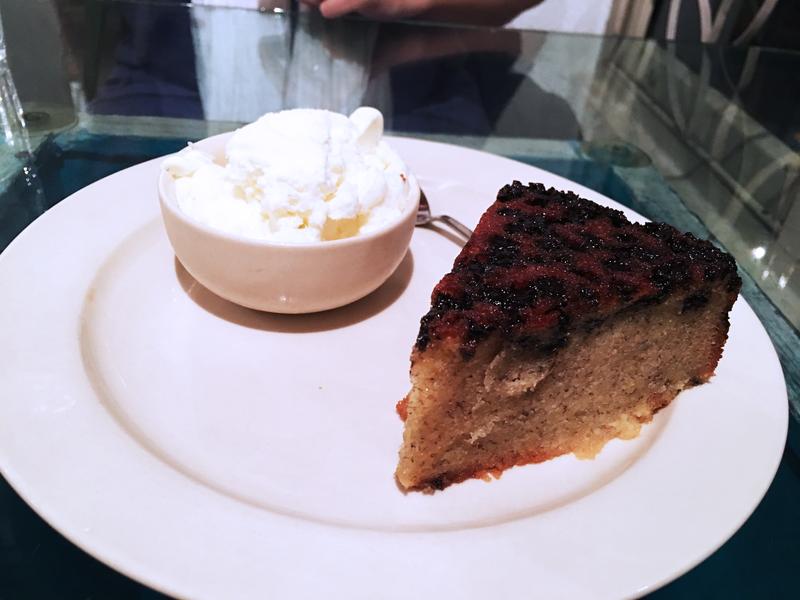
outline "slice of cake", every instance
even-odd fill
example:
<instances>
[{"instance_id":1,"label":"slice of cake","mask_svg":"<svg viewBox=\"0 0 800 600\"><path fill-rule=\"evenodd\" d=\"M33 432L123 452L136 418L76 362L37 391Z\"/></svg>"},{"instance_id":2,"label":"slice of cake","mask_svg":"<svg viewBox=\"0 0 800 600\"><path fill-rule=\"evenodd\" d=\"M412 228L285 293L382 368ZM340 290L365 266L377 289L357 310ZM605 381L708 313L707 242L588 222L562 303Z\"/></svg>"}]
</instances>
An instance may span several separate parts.
<instances>
[{"instance_id":1,"label":"slice of cake","mask_svg":"<svg viewBox=\"0 0 800 600\"><path fill-rule=\"evenodd\" d=\"M636 437L641 426L685 388L705 383L713 374L727 337L729 313L741 285L733 258L710 244L662 223L632 224L621 213L568 193L516 182L501 189L496 202L488 209L451 270L433 290L431 310L424 316L411 358L412 390L397 406L405 426L396 480L406 489L442 489L449 484L570 453L582 458L594 457L609 439Z\"/></svg>"}]
</instances>

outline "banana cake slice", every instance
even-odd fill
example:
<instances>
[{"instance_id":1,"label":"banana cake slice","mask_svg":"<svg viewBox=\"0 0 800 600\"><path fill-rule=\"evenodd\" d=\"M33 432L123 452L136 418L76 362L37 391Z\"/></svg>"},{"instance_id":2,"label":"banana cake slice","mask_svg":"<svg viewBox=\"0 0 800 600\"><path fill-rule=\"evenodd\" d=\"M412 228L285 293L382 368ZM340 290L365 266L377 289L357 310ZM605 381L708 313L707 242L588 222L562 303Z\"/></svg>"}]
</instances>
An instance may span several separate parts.
<instances>
[{"instance_id":1,"label":"banana cake slice","mask_svg":"<svg viewBox=\"0 0 800 600\"><path fill-rule=\"evenodd\" d=\"M659 223L633 224L621 213L568 193L535 184L525 186L516 181L502 188L452 267L433 291L430 311L423 317L411 358L412 390L396 407L406 422L396 477L403 489L432 491L469 478L496 474L511 466L539 462L570 452L581 458L593 457L611 438L634 438L655 413L670 403L681 390L704 383L713 375L727 337L730 311L741 285L733 258L708 242Z\"/></svg>"}]
</instances>

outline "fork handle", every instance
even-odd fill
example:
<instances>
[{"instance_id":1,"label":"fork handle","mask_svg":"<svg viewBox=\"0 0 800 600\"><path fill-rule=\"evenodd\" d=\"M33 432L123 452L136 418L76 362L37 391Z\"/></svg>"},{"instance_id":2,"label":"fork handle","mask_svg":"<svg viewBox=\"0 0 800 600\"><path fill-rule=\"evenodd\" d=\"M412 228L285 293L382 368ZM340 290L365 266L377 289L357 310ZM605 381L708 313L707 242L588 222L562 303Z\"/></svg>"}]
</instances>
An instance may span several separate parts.
<instances>
[{"instance_id":1,"label":"fork handle","mask_svg":"<svg viewBox=\"0 0 800 600\"><path fill-rule=\"evenodd\" d=\"M468 240L472 235L473 231L469 228L457 220L447 215L434 216L432 220L437 220L447 225L453 230Z\"/></svg>"}]
</instances>

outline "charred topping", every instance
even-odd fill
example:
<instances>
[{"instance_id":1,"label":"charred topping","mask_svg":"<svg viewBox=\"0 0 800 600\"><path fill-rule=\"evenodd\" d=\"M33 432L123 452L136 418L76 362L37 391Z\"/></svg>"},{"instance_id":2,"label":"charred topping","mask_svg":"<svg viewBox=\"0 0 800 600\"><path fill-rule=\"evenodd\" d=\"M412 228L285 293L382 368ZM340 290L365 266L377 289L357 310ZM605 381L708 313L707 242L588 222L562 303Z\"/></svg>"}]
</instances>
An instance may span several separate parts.
<instances>
[{"instance_id":1,"label":"charred topping","mask_svg":"<svg viewBox=\"0 0 800 600\"><path fill-rule=\"evenodd\" d=\"M430 311L423 317L417 341L417 350L424 351L433 340L456 336L460 343L461 353L467 359L474 355L477 345L497 329L507 334L511 340L549 353L566 343L570 330L580 327L592 329L613 313L634 304L660 302L679 290L690 292L684 300L683 311L699 309L708 299L706 283L725 280L728 292L737 291L740 284L734 259L711 244L680 232L666 224L650 223L643 225L630 223L621 212L597 205L570 192L562 192L536 184L523 185L516 180L499 191L496 203L486 211L471 239L456 260L453 269L434 289Z\"/></svg>"}]
</instances>

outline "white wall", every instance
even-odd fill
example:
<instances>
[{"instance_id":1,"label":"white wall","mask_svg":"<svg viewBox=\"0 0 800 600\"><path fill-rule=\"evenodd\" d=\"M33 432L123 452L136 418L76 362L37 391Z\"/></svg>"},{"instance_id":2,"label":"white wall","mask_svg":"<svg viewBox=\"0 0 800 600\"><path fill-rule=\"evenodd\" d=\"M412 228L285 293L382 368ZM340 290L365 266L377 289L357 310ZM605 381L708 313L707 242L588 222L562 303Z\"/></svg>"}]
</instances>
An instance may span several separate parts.
<instances>
[{"instance_id":1,"label":"white wall","mask_svg":"<svg viewBox=\"0 0 800 600\"><path fill-rule=\"evenodd\" d=\"M611 10L613 0L544 0L541 4L525 12L510 23L509 27L547 31L600 34L604 32Z\"/></svg>"}]
</instances>

